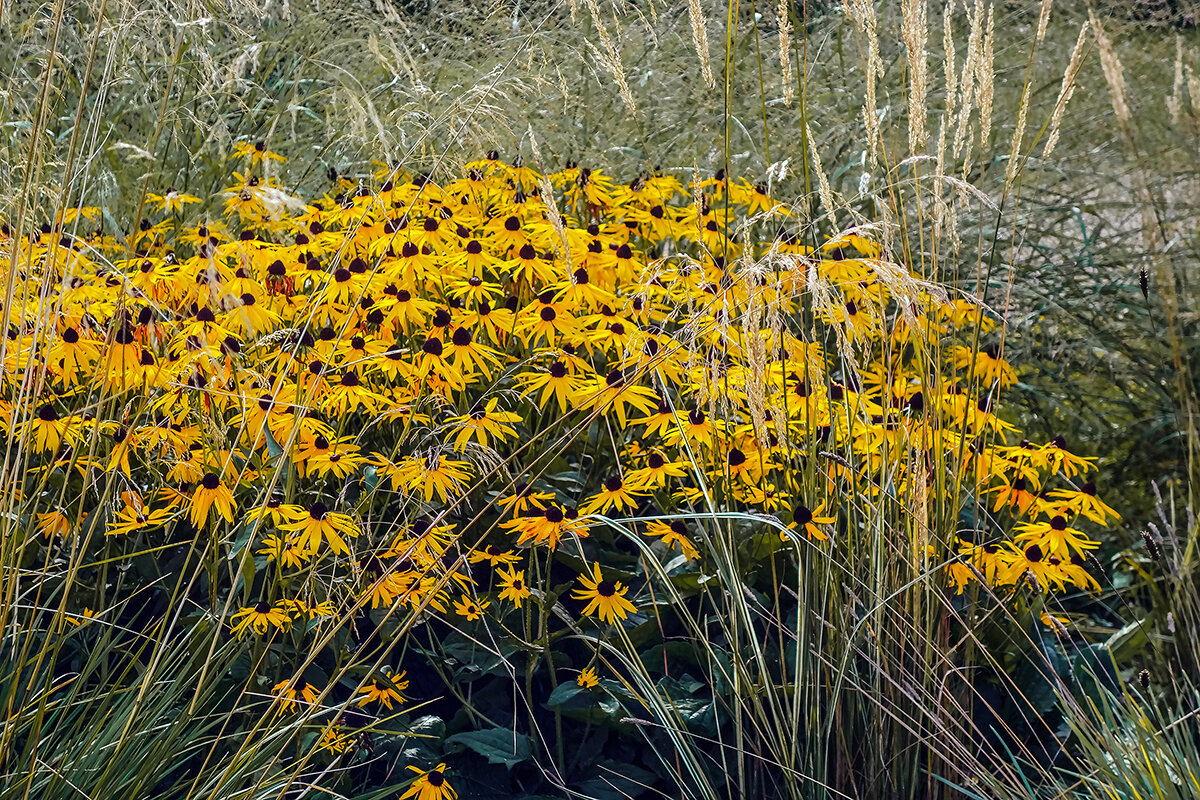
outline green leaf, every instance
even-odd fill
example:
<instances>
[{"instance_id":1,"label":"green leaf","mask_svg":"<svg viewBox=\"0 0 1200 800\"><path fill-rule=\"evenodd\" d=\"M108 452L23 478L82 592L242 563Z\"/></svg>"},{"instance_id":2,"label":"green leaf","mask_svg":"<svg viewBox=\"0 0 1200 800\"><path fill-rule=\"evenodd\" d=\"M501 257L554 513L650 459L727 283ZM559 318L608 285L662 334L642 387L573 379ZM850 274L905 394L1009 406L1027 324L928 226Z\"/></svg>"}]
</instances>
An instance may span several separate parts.
<instances>
[{"instance_id":1,"label":"green leaf","mask_svg":"<svg viewBox=\"0 0 1200 800\"><path fill-rule=\"evenodd\" d=\"M560 707L569 700L582 692L583 688L573 681L568 681L559 684L553 691L547 699L546 704L551 709Z\"/></svg>"},{"instance_id":2,"label":"green leaf","mask_svg":"<svg viewBox=\"0 0 1200 800\"><path fill-rule=\"evenodd\" d=\"M451 736L445 741L450 752L459 752L464 749L468 749L486 758L489 763L502 764L509 768L530 759L532 752L531 742L528 736L515 733L509 729L494 728L486 730L465 732Z\"/></svg>"}]
</instances>

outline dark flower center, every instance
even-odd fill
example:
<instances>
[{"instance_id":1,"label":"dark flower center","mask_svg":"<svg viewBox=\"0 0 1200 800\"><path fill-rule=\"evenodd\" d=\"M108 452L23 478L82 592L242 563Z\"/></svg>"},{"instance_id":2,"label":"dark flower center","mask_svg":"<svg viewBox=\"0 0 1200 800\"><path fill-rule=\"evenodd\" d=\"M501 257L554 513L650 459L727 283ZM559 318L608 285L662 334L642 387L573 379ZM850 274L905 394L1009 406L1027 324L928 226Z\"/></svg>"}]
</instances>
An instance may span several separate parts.
<instances>
[{"instance_id":1,"label":"dark flower center","mask_svg":"<svg viewBox=\"0 0 1200 800\"><path fill-rule=\"evenodd\" d=\"M201 484L204 488L211 491L217 489L220 484L220 479L216 474L209 472L204 475L202 479Z\"/></svg>"},{"instance_id":2,"label":"dark flower center","mask_svg":"<svg viewBox=\"0 0 1200 800\"><path fill-rule=\"evenodd\" d=\"M616 594L616 587L614 582L607 580L602 580L597 584L596 591L599 596L607 598L612 597Z\"/></svg>"}]
</instances>

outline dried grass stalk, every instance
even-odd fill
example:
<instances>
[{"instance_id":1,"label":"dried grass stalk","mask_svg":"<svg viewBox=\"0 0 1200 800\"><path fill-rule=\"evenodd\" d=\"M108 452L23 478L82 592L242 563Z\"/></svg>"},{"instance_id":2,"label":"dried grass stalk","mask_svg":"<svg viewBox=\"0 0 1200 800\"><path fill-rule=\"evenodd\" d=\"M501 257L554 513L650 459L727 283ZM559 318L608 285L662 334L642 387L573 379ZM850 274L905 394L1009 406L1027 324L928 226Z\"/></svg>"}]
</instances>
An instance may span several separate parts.
<instances>
[{"instance_id":1,"label":"dried grass stalk","mask_svg":"<svg viewBox=\"0 0 1200 800\"><path fill-rule=\"evenodd\" d=\"M902 0L902 37L906 47L909 71L908 124L909 152L914 155L923 150L927 140L926 112L927 106L927 52L928 46L927 5L925 0Z\"/></svg>"},{"instance_id":2,"label":"dried grass stalk","mask_svg":"<svg viewBox=\"0 0 1200 800\"><path fill-rule=\"evenodd\" d=\"M1049 130L1045 147L1043 151L1043 158L1047 158L1053 151L1058 141L1062 118L1067 104L1075 90L1077 75L1082 62L1082 56L1089 24L1085 22L1081 27L1067 67L1064 74L1062 83L1049 125Z\"/></svg>"},{"instance_id":3,"label":"dried grass stalk","mask_svg":"<svg viewBox=\"0 0 1200 800\"><path fill-rule=\"evenodd\" d=\"M715 87L715 79L711 67L709 45L705 17L699 0L689 0L688 7L693 41L700 63L702 76L707 86L711 89Z\"/></svg>"}]
</instances>

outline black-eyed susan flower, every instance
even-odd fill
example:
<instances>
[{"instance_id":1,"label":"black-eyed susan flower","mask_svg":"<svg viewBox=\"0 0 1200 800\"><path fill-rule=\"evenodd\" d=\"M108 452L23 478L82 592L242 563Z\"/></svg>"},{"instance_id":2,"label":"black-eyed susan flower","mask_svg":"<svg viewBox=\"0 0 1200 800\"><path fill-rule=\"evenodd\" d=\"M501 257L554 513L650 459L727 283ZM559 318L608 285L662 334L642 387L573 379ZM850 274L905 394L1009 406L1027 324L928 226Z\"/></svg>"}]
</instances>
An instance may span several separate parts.
<instances>
[{"instance_id":1,"label":"black-eyed susan flower","mask_svg":"<svg viewBox=\"0 0 1200 800\"><path fill-rule=\"evenodd\" d=\"M207 472L202 477L191 498L189 517L193 526L200 529L206 524L211 509L215 508L218 514L228 522L233 522L233 512L238 507L230 490L218 475L212 472Z\"/></svg>"},{"instance_id":2,"label":"black-eyed susan flower","mask_svg":"<svg viewBox=\"0 0 1200 800\"><path fill-rule=\"evenodd\" d=\"M835 521L834 517L824 515L824 502L811 509L803 503L797 503L792 510L792 523L788 526L803 533L810 538L821 542L828 538L827 526L832 525Z\"/></svg>"},{"instance_id":3,"label":"black-eyed susan flower","mask_svg":"<svg viewBox=\"0 0 1200 800\"><path fill-rule=\"evenodd\" d=\"M315 746L318 750L322 750L339 755L346 752L351 748L353 741L351 736L342 725L336 722L331 722L324 726Z\"/></svg>"},{"instance_id":4,"label":"black-eyed susan flower","mask_svg":"<svg viewBox=\"0 0 1200 800\"><path fill-rule=\"evenodd\" d=\"M636 509L638 503L637 496L641 493L627 485L620 475L611 475L603 483L599 491L579 506L579 511L584 514L605 513L612 509L619 511Z\"/></svg>"},{"instance_id":5,"label":"black-eyed susan flower","mask_svg":"<svg viewBox=\"0 0 1200 800\"><path fill-rule=\"evenodd\" d=\"M531 595L531 590L525 582L525 570L517 570L512 565L496 570L500 581L500 589L499 598L513 603L516 608L520 609L523 601Z\"/></svg>"},{"instance_id":6,"label":"black-eyed susan flower","mask_svg":"<svg viewBox=\"0 0 1200 800\"><path fill-rule=\"evenodd\" d=\"M326 542L333 553L341 555L350 555L350 549L345 540L359 536L359 530L352 518L347 515L333 512L324 502L318 500L280 527L295 536L295 545L314 554L319 552L322 542Z\"/></svg>"},{"instance_id":7,"label":"black-eyed susan flower","mask_svg":"<svg viewBox=\"0 0 1200 800\"><path fill-rule=\"evenodd\" d=\"M119 511L105 529L105 535L110 536L128 535L161 527L173 516L172 510L168 508L151 509L126 505Z\"/></svg>"},{"instance_id":8,"label":"black-eyed susan flower","mask_svg":"<svg viewBox=\"0 0 1200 800\"><path fill-rule=\"evenodd\" d=\"M200 198L193 195L177 191L173 188L169 188L162 195L148 192L146 196L147 201L156 206L159 213L170 213L181 212L186 204L202 203Z\"/></svg>"},{"instance_id":9,"label":"black-eyed susan flower","mask_svg":"<svg viewBox=\"0 0 1200 800\"><path fill-rule=\"evenodd\" d=\"M537 404L544 410L552 399L557 405L560 413L566 413L568 405L577 397L586 393L588 386L584 377L572 374L566 362L555 360L544 371L520 373L517 378L524 388L524 395L541 393Z\"/></svg>"},{"instance_id":10,"label":"black-eyed susan flower","mask_svg":"<svg viewBox=\"0 0 1200 800\"><path fill-rule=\"evenodd\" d=\"M519 481L514 484L509 492L496 499L496 506L506 512L520 515L535 507L539 509L544 508L547 502L554 499L554 493L535 489L532 485L524 481Z\"/></svg>"},{"instance_id":11,"label":"black-eyed susan flower","mask_svg":"<svg viewBox=\"0 0 1200 800\"><path fill-rule=\"evenodd\" d=\"M465 486L471 475L468 462L450 459L433 450L423 455L409 456L404 458L396 469L397 484L409 491L421 494L426 502L430 502L435 495L443 502L447 501L452 494L458 494Z\"/></svg>"},{"instance_id":12,"label":"black-eyed susan flower","mask_svg":"<svg viewBox=\"0 0 1200 800\"><path fill-rule=\"evenodd\" d=\"M461 452L470 441L474 440L484 447L493 446L493 442L503 442L516 436L516 431L512 426L522 420L519 414L503 411L498 408L499 398L492 398L482 405L477 405L467 414L449 418L446 423L453 428L452 440L455 452Z\"/></svg>"},{"instance_id":13,"label":"black-eyed susan flower","mask_svg":"<svg viewBox=\"0 0 1200 800\"><path fill-rule=\"evenodd\" d=\"M1078 456L1068 451L1064 436L1058 435L1039 449L1052 471L1060 473L1067 478L1073 478L1077 475L1096 469L1095 458Z\"/></svg>"},{"instance_id":14,"label":"black-eyed susan flower","mask_svg":"<svg viewBox=\"0 0 1200 800\"><path fill-rule=\"evenodd\" d=\"M976 352L965 346L955 346L952 352L953 365L956 369L969 371L973 368L977 380L985 387L996 383L1002 388L1008 388L1016 383L1016 374L1011 365L1002 358L1000 346L996 344L991 344Z\"/></svg>"},{"instance_id":15,"label":"black-eyed susan flower","mask_svg":"<svg viewBox=\"0 0 1200 800\"><path fill-rule=\"evenodd\" d=\"M410 686L404 671L393 676L384 671L358 689L359 698L357 702L360 708L370 703L378 703L389 711L393 710L393 704L401 705L408 701L403 693Z\"/></svg>"},{"instance_id":16,"label":"black-eyed susan flower","mask_svg":"<svg viewBox=\"0 0 1200 800\"><path fill-rule=\"evenodd\" d=\"M520 561L521 556L511 549L506 549L496 544L488 544L482 548L474 550L469 554L469 562L474 563L487 563L494 568L513 565Z\"/></svg>"},{"instance_id":17,"label":"black-eyed susan flower","mask_svg":"<svg viewBox=\"0 0 1200 800\"><path fill-rule=\"evenodd\" d=\"M658 537L669 550L677 550L690 561L699 558L699 552L689 537L686 523L682 520L673 520L669 522L663 521L654 521L648 525L647 534Z\"/></svg>"},{"instance_id":18,"label":"black-eyed susan flower","mask_svg":"<svg viewBox=\"0 0 1200 800\"><path fill-rule=\"evenodd\" d=\"M32 417L28 420L26 429L33 449L41 452L57 450L64 442L71 444L74 440L78 422L72 417L61 417L52 403L47 402L38 406Z\"/></svg>"},{"instance_id":19,"label":"black-eyed susan flower","mask_svg":"<svg viewBox=\"0 0 1200 800\"><path fill-rule=\"evenodd\" d=\"M598 563L593 562L591 575L581 574L578 578L585 588L573 590L572 596L576 599L589 601L582 612L585 616L594 614L600 618L602 622L611 623L626 619L629 614L636 612L636 608L625 596L629 590L619 582L608 580L603 577Z\"/></svg>"},{"instance_id":20,"label":"black-eyed susan flower","mask_svg":"<svg viewBox=\"0 0 1200 800\"><path fill-rule=\"evenodd\" d=\"M577 677L575 682L581 689L589 690L598 686L600 682L598 674L595 668L590 666L583 669Z\"/></svg>"},{"instance_id":21,"label":"black-eyed susan flower","mask_svg":"<svg viewBox=\"0 0 1200 800\"><path fill-rule=\"evenodd\" d=\"M1010 545L1007 554L1006 569L1002 575L998 576L1001 583L1011 585L1028 580L1033 588L1039 592L1048 591L1059 579L1060 571L1049 559L1046 553L1040 545L1033 543L1025 546Z\"/></svg>"},{"instance_id":22,"label":"black-eyed susan flower","mask_svg":"<svg viewBox=\"0 0 1200 800\"><path fill-rule=\"evenodd\" d=\"M1086 551L1098 548L1101 544L1093 540L1077 529L1070 527L1067 519L1059 513L1047 520L1020 524L1016 527L1015 540L1019 542L1038 544L1043 552L1050 556L1066 559L1073 553L1082 554Z\"/></svg>"},{"instance_id":23,"label":"black-eyed susan flower","mask_svg":"<svg viewBox=\"0 0 1200 800\"><path fill-rule=\"evenodd\" d=\"M458 796L445 777L446 765L441 763L430 770L424 771L414 766L406 767L418 775L406 792L400 795L399 800L407 800L411 798L415 800L455 800Z\"/></svg>"},{"instance_id":24,"label":"black-eyed susan flower","mask_svg":"<svg viewBox=\"0 0 1200 800\"><path fill-rule=\"evenodd\" d=\"M1109 516L1117 520L1121 519L1121 515L1098 497L1095 482L1087 481L1077 489L1056 489L1049 492L1048 497L1060 503L1062 508L1082 515L1100 525L1107 525Z\"/></svg>"},{"instance_id":25,"label":"black-eyed susan flower","mask_svg":"<svg viewBox=\"0 0 1200 800\"><path fill-rule=\"evenodd\" d=\"M454 602L453 607L456 614L463 617L469 621L475 621L481 619L484 613L490 605L490 602L486 600L477 600L467 596L465 596Z\"/></svg>"},{"instance_id":26,"label":"black-eyed susan flower","mask_svg":"<svg viewBox=\"0 0 1200 800\"><path fill-rule=\"evenodd\" d=\"M72 521L62 509L58 508L48 512L43 512L35 514L38 532L45 538L60 538L66 536L72 529Z\"/></svg>"},{"instance_id":27,"label":"black-eyed susan flower","mask_svg":"<svg viewBox=\"0 0 1200 800\"><path fill-rule=\"evenodd\" d=\"M687 474L686 466L683 462L671 461L666 458L662 452L656 450L651 452L646 456L642 466L629 472L625 479L625 484L635 491L648 491L665 487L673 479L685 478Z\"/></svg>"},{"instance_id":28,"label":"black-eyed susan flower","mask_svg":"<svg viewBox=\"0 0 1200 800\"><path fill-rule=\"evenodd\" d=\"M658 399L653 390L638 384L633 376L627 374L620 368L611 370L603 377L598 379L592 384L575 393L574 399L603 414L615 413L618 426L623 430L629 425L628 410L631 408L645 415L657 408Z\"/></svg>"},{"instance_id":29,"label":"black-eyed susan flower","mask_svg":"<svg viewBox=\"0 0 1200 800\"><path fill-rule=\"evenodd\" d=\"M271 690L271 694L278 698L278 713L289 713L295 710L300 705L307 707L315 706L319 693L316 687L309 682L296 679L288 679L275 684Z\"/></svg>"},{"instance_id":30,"label":"black-eyed susan flower","mask_svg":"<svg viewBox=\"0 0 1200 800\"><path fill-rule=\"evenodd\" d=\"M300 546L294 537L271 534L263 538L262 545L255 553L264 556L269 560L278 562L280 566L286 569L297 569L305 565L311 560L313 553L309 550Z\"/></svg>"},{"instance_id":31,"label":"black-eyed susan flower","mask_svg":"<svg viewBox=\"0 0 1200 800\"><path fill-rule=\"evenodd\" d=\"M284 603L278 602L273 605L265 601L261 601L255 605L241 609L231 617L231 632L239 638L249 630L259 635L264 635L273 628L277 630L285 630L291 627L291 618Z\"/></svg>"},{"instance_id":32,"label":"black-eyed susan flower","mask_svg":"<svg viewBox=\"0 0 1200 800\"><path fill-rule=\"evenodd\" d=\"M992 510L997 511L1005 507L1013 508L1020 514L1026 514L1037 501L1037 496L1032 490L1026 477L1018 476L1010 482L1006 481L985 491L996 493L995 503Z\"/></svg>"}]
</instances>

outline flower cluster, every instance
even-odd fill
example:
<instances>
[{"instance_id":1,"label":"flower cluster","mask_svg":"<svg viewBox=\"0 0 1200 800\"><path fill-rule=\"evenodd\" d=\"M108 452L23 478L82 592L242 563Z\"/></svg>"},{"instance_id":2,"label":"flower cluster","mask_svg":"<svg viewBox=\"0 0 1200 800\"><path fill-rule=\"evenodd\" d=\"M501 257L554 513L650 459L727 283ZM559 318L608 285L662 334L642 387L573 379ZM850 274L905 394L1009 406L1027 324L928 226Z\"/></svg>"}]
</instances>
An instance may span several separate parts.
<instances>
[{"instance_id":1,"label":"flower cluster","mask_svg":"<svg viewBox=\"0 0 1200 800\"><path fill-rule=\"evenodd\" d=\"M488 154L447 182L386 168L356 184L340 178L325 196L303 199L272 174L283 160L260 145L239 152L245 166L219 199L220 217L184 223L200 199L171 190L148 198L154 215L127 237L78 235L96 209L80 208L32 236L2 235L4 281L13 287L3 359L0 428L27 495L45 498L36 526L51 548L72 537L143 549L206 535L251 578L242 589L258 601L237 609L214 592L215 608L238 637L300 629L359 610L439 615L464 625L518 617L548 589L535 557L574 554L576 612L618 626L650 601L621 565L599 564L586 542L605 518L621 520L651 547L697 570L706 556L696 518L712 511L753 512L791 543L825 548L844 532L848 508L889 496L918 509L935 490L1007 515L1009 532L992 540L931 542L928 562L957 593L976 582L1042 591L1097 588L1086 557L1098 544L1079 527L1117 518L1086 478L1094 464L1069 452L1064 441L1030 444L997 414L996 400L1016 377L997 345L971 347L996 325L970 298L952 297L908 268L865 230L809 241L791 210L773 201L766 188L723 176L688 181L651 173L624 184L576 164L548 175ZM408 681L378 673L360 687L359 703L400 708ZM298 678L275 687L284 708L319 704L317 689ZM440 765L407 796L446 796ZM578 685L597 685L590 666Z\"/></svg>"}]
</instances>

